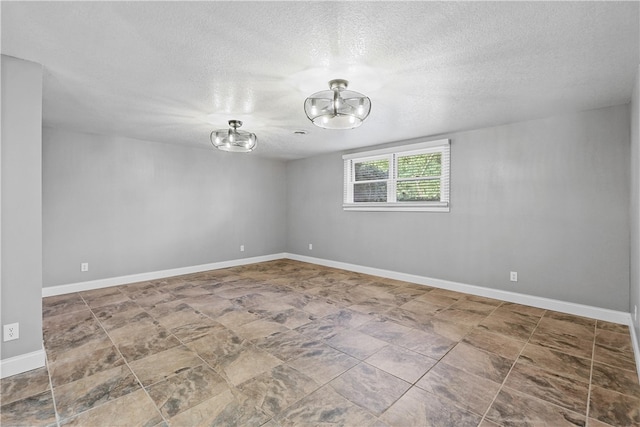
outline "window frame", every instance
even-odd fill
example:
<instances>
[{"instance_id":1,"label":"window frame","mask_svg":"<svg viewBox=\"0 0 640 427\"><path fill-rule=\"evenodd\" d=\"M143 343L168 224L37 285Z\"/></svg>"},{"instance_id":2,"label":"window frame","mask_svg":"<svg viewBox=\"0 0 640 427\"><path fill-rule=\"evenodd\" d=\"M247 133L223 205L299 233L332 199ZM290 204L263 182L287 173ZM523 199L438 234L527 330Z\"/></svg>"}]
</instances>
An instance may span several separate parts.
<instances>
[{"instance_id":1,"label":"window frame","mask_svg":"<svg viewBox=\"0 0 640 427\"><path fill-rule=\"evenodd\" d=\"M344 169L343 210L352 211L413 211L450 212L450 139L443 139L400 146L343 155ZM397 160L401 157L431 153L441 153L441 173L439 178L397 178ZM397 201L397 182L423 180L440 179L440 201L407 202ZM379 179L371 181L355 181L355 164L367 161L389 159L389 173L387 179ZM368 182L387 182L387 202L353 202L355 184L367 183Z\"/></svg>"}]
</instances>

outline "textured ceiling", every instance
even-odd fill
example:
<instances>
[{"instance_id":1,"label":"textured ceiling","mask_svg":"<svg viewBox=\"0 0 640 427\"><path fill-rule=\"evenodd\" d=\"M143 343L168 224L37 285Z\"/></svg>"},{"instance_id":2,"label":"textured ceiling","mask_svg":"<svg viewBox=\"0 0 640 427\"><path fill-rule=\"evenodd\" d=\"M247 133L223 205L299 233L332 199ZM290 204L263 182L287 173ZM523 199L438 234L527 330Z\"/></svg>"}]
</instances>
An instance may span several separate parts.
<instances>
[{"instance_id":1,"label":"textured ceiling","mask_svg":"<svg viewBox=\"0 0 640 427\"><path fill-rule=\"evenodd\" d=\"M43 114L45 125L83 131L210 148L208 136L213 128L224 128L229 119L244 120L244 129L258 133L259 145L253 154L287 159L529 119L629 102L639 59L639 2L126 2L2 2L1 53L41 63L45 70ZM343 78L350 81L350 89L369 95L373 104L371 115L359 129L342 131L315 128L304 115L303 100L312 93L327 88L328 79ZM308 135L294 135L297 130L307 131Z\"/></svg>"}]
</instances>

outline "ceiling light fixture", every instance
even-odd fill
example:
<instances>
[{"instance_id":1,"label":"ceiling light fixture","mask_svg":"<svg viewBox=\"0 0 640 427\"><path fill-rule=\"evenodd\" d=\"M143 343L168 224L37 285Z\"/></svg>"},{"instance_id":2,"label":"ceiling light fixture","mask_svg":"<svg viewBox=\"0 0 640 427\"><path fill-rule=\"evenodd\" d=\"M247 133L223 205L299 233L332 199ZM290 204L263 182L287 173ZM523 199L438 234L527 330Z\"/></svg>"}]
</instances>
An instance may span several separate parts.
<instances>
[{"instance_id":1,"label":"ceiling light fixture","mask_svg":"<svg viewBox=\"0 0 640 427\"><path fill-rule=\"evenodd\" d=\"M231 152L242 152L246 153L254 150L257 143L257 139L256 134L237 129L242 126L242 121L236 120L229 120L228 123L230 127L229 129L222 129L214 130L210 135L210 139L213 146L221 150Z\"/></svg>"},{"instance_id":2,"label":"ceiling light fixture","mask_svg":"<svg viewBox=\"0 0 640 427\"><path fill-rule=\"evenodd\" d=\"M369 98L357 92L346 90L348 85L348 81L341 79L334 79L329 82L330 89L315 93L306 99L304 105L304 109L307 116L314 125L327 129L350 129L359 127L368 116L371 109L371 102Z\"/></svg>"}]
</instances>

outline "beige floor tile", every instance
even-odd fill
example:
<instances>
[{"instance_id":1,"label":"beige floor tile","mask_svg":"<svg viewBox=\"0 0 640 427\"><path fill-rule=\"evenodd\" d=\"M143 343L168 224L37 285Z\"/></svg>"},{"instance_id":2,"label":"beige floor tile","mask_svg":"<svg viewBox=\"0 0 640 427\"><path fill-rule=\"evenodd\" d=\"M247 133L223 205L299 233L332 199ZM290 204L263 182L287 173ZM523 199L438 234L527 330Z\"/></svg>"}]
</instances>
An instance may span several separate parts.
<instances>
[{"instance_id":1,"label":"beige floor tile","mask_svg":"<svg viewBox=\"0 0 640 427\"><path fill-rule=\"evenodd\" d=\"M283 363L281 360L258 348L245 342L243 346L242 352L238 353L235 358L227 360L221 364L224 373L230 382L234 385L238 385L267 371L278 365Z\"/></svg>"},{"instance_id":2,"label":"beige floor tile","mask_svg":"<svg viewBox=\"0 0 640 427\"><path fill-rule=\"evenodd\" d=\"M89 309L48 317L43 320L43 331L44 343L48 358L52 361L56 360L59 354L69 354L70 351L75 350L79 353L85 352L89 349L96 348L102 348L111 345L104 330L93 316Z\"/></svg>"},{"instance_id":3,"label":"beige floor tile","mask_svg":"<svg viewBox=\"0 0 640 427\"><path fill-rule=\"evenodd\" d=\"M174 329L181 326L197 323L201 323L206 317L186 303L182 302L174 307L173 306L170 312L164 313L160 315L156 315L155 317L161 325L167 329Z\"/></svg>"},{"instance_id":4,"label":"beige floor tile","mask_svg":"<svg viewBox=\"0 0 640 427\"><path fill-rule=\"evenodd\" d=\"M600 362L613 366L628 370L636 370L635 360L629 335L624 333L620 333L602 329L597 331L596 336L594 354L594 360Z\"/></svg>"},{"instance_id":5,"label":"beige floor tile","mask_svg":"<svg viewBox=\"0 0 640 427\"><path fill-rule=\"evenodd\" d=\"M416 309L416 311L409 311L400 307L398 308L393 308L387 311L380 317L411 328L425 330L430 328L435 314L428 311L423 312ZM444 310L444 308L438 306L437 310ZM424 305L424 302L419 304Z\"/></svg>"},{"instance_id":6,"label":"beige floor tile","mask_svg":"<svg viewBox=\"0 0 640 427\"><path fill-rule=\"evenodd\" d=\"M88 376L123 365L125 361L121 356L116 347L112 345L110 340L104 339L104 347L100 346L89 349L85 352L81 352L77 349L68 353L63 353L48 365L52 384L55 387L75 381L79 380Z\"/></svg>"},{"instance_id":7,"label":"beige floor tile","mask_svg":"<svg viewBox=\"0 0 640 427\"><path fill-rule=\"evenodd\" d=\"M329 383L329 385L341 395L350 401L367 410L377 416L379 416L392 404L410 388L411 384L396 377L380 369L362 362Z\"/></svg>"},{"instance_id":8,"label":"beige floor tile","mask_svg":"<svg viewBox=\"0 0 640 427\"><path fill-rule=\"evenodd\" d=\"M435 293L432 291L419 297L413 301L418 301L438 306L442 308L446 308L456 303L459 299L445 294Z\"/></svg>"},{"instance_id":9,"label":"beige floor tile","mask_svg":"<svg viewBox=\"0 0 640 427\"><path fill-rule=\"evenodd\" d=\"M543 317L538 324L538 325L530 339L531 343L547 347L554 348L567 353L582 357L588 358L592 357L594 339L595 335L595 325L574 324L568 321L551 318Z\"/></svg>"},{"instance_id":10,"label":"beige floor tile","mask_svg":"<svg viewBox=\"0 0 640 427\"><path fill-rule=\"evenodd\" d=\"M449 339L434 332L415 330L417 329L412 329L412 330L395 341L394 344L401 346L419 353L436 360L440 359L446 354L457 344L457 341Z\"/></svg>"},{"instance_id":11,"label":"beige floor tile","mask_svg":"<svg viewBox=\"0 0 640 427\"><path fill-rule=\"evenodd\" d=\"M505 381L505 386L510 388L546 401L578 413L586 413L589 390L588 382L583 382L538 368L524 363L516 363Z\"/></svg>"},{"instance_id":12,"label":"beige floor tile","mask_svg":"<svg viewBox=\"0 0 640 427\"><path fill-rule=\"evenodd\" d=\"M127 366L123 365L96 374L71 383L66 384L53 388L57 410L62 418L68 418L95 407L140 389L141 387Z\"/></svg>"},{"instance_id":13,"label":"beige floor tile","mask_svg":"<svg viewBox=\"0 0 640 427\"><path fill-rule=\"evenodd\" d=\"M109 287L111 288L98 289L79 293L84 300L91 308L95 308L110 304L126 302L130 299L117 288L119 287Z\"/></svg>"},{"instance_id":14,"label":"beige floor tile","mask_svg":"<svg viewBox=\"0 0 640 427\"><path fill-rule=\"evenodd\" d=\"M413 387L388 409L380 418L392 426L411 426L415 427L438 426L474 427L478 425L482 418L480 415L474 414L457 406L450 401L440 396L429 393L417 387Z\"/></svg>"},{"instance_id":15,"label":"beige floor tile","mask_svg":"<svg viewBox=\"0 0 640 427\"><path fill-rule=\"evenodd\" d=\"M188 409L169 419L169 425L174 426L204 427L215 426L260 426L268 421L270 417L252 404L249 400L229 389L214 396L193 407Z\"/></svg>"},{"instance_id":16,"label":"beige floor tile","mask_svg":"<svg viewBox=\"0 0 640 427\"><path fill-rule=\"evenodd\" d=\"M276 418L277 425L284 427L307 426L367 426L372 425L377 420L372 414L356 405L343 397L329 386L327 385L312 393L289 408Z\"/></svg>"},{"instance_id":17,"label":"beige floor tile","mask_svg":"<svg viewBox=\"0 0 640 427\"><path fill-rule=\"evenodd\" d=\"M472 311L457 309L452 307L441 311L435 314L434 319L437 319L446 321L461 325L473 327L477 326L477 325L488 316L486 314L478 313Z\"/></svg>"},{"instance_id":18,"label":"beige floor tile","mask_svg":"<svg viewBox=\"0 0 640 427\"><path fill-rule=\"evenodd\" d=\"M527 341L531 336L537 324L537 320L525 315L518 315L511 312L507 311L501 313L497 312L499 308L478 324L478 328L494 333L506 336L510 338L523 341Z\"/></svg>"},{"instance_id":19,"label":"beige floor tile","mask_svg":"<svg viewBox=\"0 0 640 427\"><path fill-rule=\"evenodd\" d=\"M354 330L345 330L326 340L326 343L330 346L340 351L358 359L363 360L387 345L385 342Z\"/></svg>"},{"instance_id":20,"label":"beige floor tile","mask_svg":"<svg viewBox=\"0 0 640 427\"><path fill-rule=\"evenodd\" d=\"M224 379L210 368L205 365L200 365L193 368L183 370L174 375L152 385L147 388L147 392L164 417L168 419L195 406L208 399L229 390L227 383Z\"/></svg>"},{"instance_id":21,"label":"beige floor tile","mask_svg":"<svg viewBox=\"0 0 640 427\"><path fill-rule=\"evenodd\" d=\"M406 311L416 314L423 314L434 315L443 310L446 309L441 305L430 302L427 300L427 296L423 296L412 300L400 306L399 308Z\"/></svg>"},{"instance_id":22,"label":"beige floor tile","mask_svg":"<svg viewBox=\"0 0 640 427\"><path fill-rule=\"evenodd\" d=\"M237 327L232 327L233 331L246 340L254 340L265 337L280 332L285 332L289 329L276 321L263 319L260 319L247 323Z\"/></svg>"},{"instance_id":23,"label":"beige floor tile","mask_svg":"<svg viewBox=\"0 0 640 427\"><path fill-rule=\"evenodd\" d=\"M208 335L190 342L186 343L187 347L198 354L205 362L218 371L222 370L222 365L235 358L243 349L244 340L230 330L222 326Z\"/></svg>"},{"instance_id":24,"label":"beige floor tile","mask_svg":"<svg viewBox=\"0 0 640 427\"><path fill-rule=\"evenodd\" d=\"M212 295L209 295L205 297L200 297L186 298L182 300L196 310L209 317L215 319L231 311L235 311L235 307L232 302L224 298Z\"/></svg>"},{"instance_id":25,"label":"beige floor tile","mask_svg":"<svg viewBox=\"0 0 640 427\"><path fill-rule=\"evenodd\" d=\"M555 350L531 344L527 344L519 357L518 362L525 363L531 365L584 382L589 382L591 366L591 360L575 356Z\"/></svg>"},{"instance_id":26,"label":"beige floor tile","mask_svg":"<svg viewBox=\"0 0 640 427\"><path fill-rule=\"evenodd\" d=\"M222 324L229 328L233 329L250 322L261 319L262 318L258 315L245 310L237 309L232 310L234 311L228 311L224 314L214 319L219 323Z\"/></svg>"},{"instance_id":27,"label":"beige floor tile","mask_svg":"<svg viewBox=\"0 0 640 427\"><path fill-rule=\"evenodd\" d=\"M56 426L56 415L54 407L52 392L49 390L47 391L5 404L0 407L0 425L5 426Z\"/></svg>"},{"instance_id":28,"label":"beige floor tile","mask_svg":"<svg viewBox=\"0 0 640 427\"><path fill-rule=\"evenodd\" d=\"M546 310L540 308L519 304L518 303L504 302L499 307L499 311L509 311L515 313L519 315L532 316L538 318L542 317L545 314Z\"/></svg>"},{"instance_id":29,"label":"beige floor tile","mask_svg":"<svg viewBox=\"0 0 640 427\"><path fill-rule=\"evenodd\" d=\"M329 339L339 333L349 329L349 327L342 323L336 321L329 316L326 316L315 321L298 327L293 330L312 339Z\"/></svg>"},{"instance_id":30,"label":"beige floor tile","mask_svg":"<svg viewBox=\"0 0 640 427\"><path fill-rule=\"evenodd\" d=\"M206 316L202 315L199 315L192 319L189 323L185 323L179 326L169 328L170 333L174 335L179 340L184 343L190 342L209 335L219 329L222 325Z\"/></svg>"},{"instance_id":31,"label":"beige floor tile","mask_svg":"<svg viewBox=\"0 0 640 427\"><path fill-rule=\"evenodd\" d=\"M319 384L324 384L330 381L337 376L359 363L359 360L323 344L323 345L309 350L290 362L289 365L313 379Z\"/></svg>"},{"instance_id":32,"label":"beige floor tile","mask_svg":"<svg viewBox=\"0 0 640 427\"><path fill-rule=\"evenodd\" d=\"M587 426L590 427L615 427L610 424L605 423L594 418L588 418L587 422Z\"/></svg>"},{"instance_id":33,"label":"beige floor tile","mask_svg":"<svg viewBox=\"0 0 640 427\"><path fill-rule=\"evenodd\" d=\"M32 396L39 394L50 389L49 378L47 367L43 367L5 378L0 381L1 390L0 395L0 401L3 406L10 403Z\"/></svg>"},{"instance_id":34,"label":"beige floor tile","mask_svg":"<svg viewBox=\"0 0 640 427\"><path fill-rule=\"evenodd\" d=\"M499 425L485 418L482 421L478 426L479 427L500 427Z\"/></svg>"},{"instance_id":35,"label":"beige floor tile","mask_svg":"<svg viewBox=\"0 0 640 427\"><path fill-rule=\"evenodd\" d=\"M519 355L527 342L516 340L500 334L495 334L479 328L475 328L472 332L465 336L462 342L469 344L480 349L494 353L511 360L515 360Z\"/></svg>"},{"instance_id":36,"label":"beige floor tile","mask_svg":"<svg viewBox=\"0 0 640 427\"><path fill-rule=\"evenodd\" d=\"M461 408L471 411L477 414L484 414L500 389L500 384L479 376L473 375L451 366L444 363L439 363L426 373L416 384L416 386L434 395L441 396L455 403Z\"/></svg>"},{"instance_id":37,"label":"beige floor tile","mask_svg":"<svg viewBox=\"0 0 640 427\"><path fill-rule=\"evenodd\" d=\"M42 299L42 303L43 317L49 317L64 313L70 313L81 310L84 310L88 308L81 296L77 293L70 293L72 294L67 294L48 297Z\"/></svg>"},{"instance_id":38,"label":"beige floor tile","mask_svg":"<svg viewBox=\"0 0 640 427\"><path fill-rule=\"evenodd\" d=\"M539 426L584 426L586 423L586 416L549 403L505 387L503 387L492 405L487 412L486 418L501 425L512 426L520 426L524 425Z\"/></svg>"},{"instance_id":39,"label":"beige floor tile","mask_svg":"<svg viewBox=\"0 0 640 427\"><path fill-rule=\"evenodd\" d=\"M109 333L109 335L123 356L127 361L133 361L171 348L180 345L180 342L164 328L154 322L146 321L143 321L123 327Z\"/></svg>"},{"instance_id":40,"label":"beige floor tile","mask_svg":"<svg viewBox=\"0 0 640 427\"><path fill-rule=\"evenodd\" d=\"M543 316L543 318L549 318L568 322L573 325L578 325L593 329L596 325L597 320L593 319L584 317L565 313L555 311L547 310Z\"/></svg>"},{"instance_id":41,"label":"beige floor tile","mask_svg":"<svg viewBox=\"0 0 640 427\"><path fill-rule=\"evenodd\" d=\"M316 340L308 336L301 334L296 331L285 331L287 332L276 333L255 341L254 344L258 347L266 351L281 360L286 361L290 361L316 348L325 346L320 340Z\"/></svg>"},{"instance_id":42,"label":"beige floor tile","mask_svg":"<svg viewBox=\"0 0 640 427\"><path fill-rule=\"evenodd\" d=\"M109 332L125 326L129 326L133 323L146 320L153 321L153 318L139 305L135 302L128 299L127 301L103 306L93 309L93 311L103 328Z\"/></svg>"},{"instance_id":43,"label":"beige floor tile","mask_svg":"<svg viewBox=\"0 0 640 427\"><path fill-rule=\"evenodd\" d=\"M476 301L467 298L459 300L450 307L452 309L467 311L487 316L493 312L499 304L499 302L486 302Z\"/></svg>"},{"instance_id":44,"label":"beige floor tile","mask_svg":"<svg viewBox=\"0 0 640 427\"><path fill-rule=\"evenodd\" d=\"M355 329L372 320L377 318L375 316L364 314L360 312L348 309L349 308L344 308L336 312L323 317L322 321L330 322L343 328Z\"/></svg>"},{"instance_id":45,"label":"beige floor tile","mask_svg":"<svg viewBox=\"0 0 640 427\"><path fill-rule=\"evenodd\" d=\"M154 426L162 422L162 417L153 403L142 389L134 392L91 409L71 418L61 421L61 426L76 426L80 427L87 426L97 427L101 426L122 427L127 427L135 425L144 426Z\"/></svg>"},{"instance_id":46,"label":"beige floor tile","mask_svg":"<svg viewBox=\"0 0 640 427\"><path fill-rule=\"evenodd\" d=\"M202 359L194 352L182 345L130 362L129 366L142 384L145 387L163 380L180 372L197 366L203 364Z\"/></svg>"},{"instance_id":47,"label":"beige floor tile","mask_svg":"<svg viewBox=\"0 0 640 427\"><path fill-rule=\"evenodd\" d=\"M592 384L602 388L640 398L640 387L638 379L638 373L635 371L630 371L608 365L598 362L594 362L592 372Z\"/></svg>"},{"instance_id":48,"label":"beige floor tile","mask_svg":"<svg viewBox=\"0 0 640 427\"><path fill-rule=\"evenodd\" d=\"M411 331L411 328L386 319L377 319L368 322L359 327L357 330L365 334L386 342L391 343L397 342L398 340Z\"/></svg>"},{"instance_id":49,"label":"beige floor tile","mask_svg":"<svg viewBox=\"0 0 640 427\"><path fill-rule=\"evenodd\" d=\"M318 317L323 317L340 311L341 307L332 301L327 299L319 298L313 298L304 306L303 310Z\"/></svg>"},{"instance_id":50,"label":"beige floor tile","mask_svg":"<svg viewBox=\"0 0 640 427\"><path fill-rule=\"evenodd\" d=\"M591 388L590 399L589 416L603 422L616 426L636 426L640 425L640 398L623 394L595 386Z\"/></svg>"},{"instance_id":51,"label":"beige floor tile","mask_svg":"<svg viewBox=\"0 0 640 427\"><path fill-rule=\"evenodd\" d=\"M415 383L422 376L437 363L437 360L428 357L416 352L392 345L383 348L365 360L369 364L395 376L411 384Z\"/></svg>"},{"instance_id":52,"label":"beige floor tile","mask_svg":"<svg viewBox=\"0 0 640 427\"><path fill-rule=\"evenodd\" d=\"M454 341L459 341L473 329L473 325L452 322L444 320L434 317L434 318L426 322L419 327L420 330L435 333Z\"/></svg>"},{"instance_id":53,"label":"beige floor tile","mask_svg":"<svg viewBox=\"0 0 640 427\"><path fill-rule=\"evenodd\" d=\"M274 322L280 324L289 329L294 329L300 326L313 322L317 317L304 311L293 308L289 308L289 309L281 311L276 312L270 315L267 319Z\"/></svg>"},{"instance_id":54,"label":"beige floor tile","mask_svg":"<svg viewBox=\"0 0 640 427\"><path fill-rule=\"evenodd\" d=\"M239 385L238 388L244 394L259 408L270 416L276 416L280 414L288 407L320 387L319 385L309 377L287 365L283 364L277 366L271 370L263 373Z\"/></svg>"},{"instance_id":55,"label":"beige floor tile","mask_svg":"<svg viewBox=\"0 0 640 427\"><path fill-rule=\"evenodd\" d=\"M565 339L575 339L593 342L595 335L595 321L589 322L585 322L582 317L572 316L561 316L557 315L553 317L548 317L541 318L536 329L536 333L546 334ZM569 320L575 317L575 321Z\"/></svg>"},{"instance_id":56,"label":"beige floor tile","mask_svg":"<svg viewBox=\"0 0 640 427\"><path fill-rule=\"evenodd\" d=\"M629 334L629 327L626 325L609 322L598 320L596 326L598 330L608 330L614 332L625 334Z\"/></svg>"},{"instance_id":57,"label":"beige floor tile","mask_svg":"<svg viewBox=\"0 0 640 427\"><path fill-rule=\"evenodd\" d=\"M464 343L460 343L447 354L442 360L442 362L471 374L477 375L498 383L501 383L507 375L513 364L512 360L504 358L495 354L484 351L470 345Z\"/></svg>"}]
</instances>

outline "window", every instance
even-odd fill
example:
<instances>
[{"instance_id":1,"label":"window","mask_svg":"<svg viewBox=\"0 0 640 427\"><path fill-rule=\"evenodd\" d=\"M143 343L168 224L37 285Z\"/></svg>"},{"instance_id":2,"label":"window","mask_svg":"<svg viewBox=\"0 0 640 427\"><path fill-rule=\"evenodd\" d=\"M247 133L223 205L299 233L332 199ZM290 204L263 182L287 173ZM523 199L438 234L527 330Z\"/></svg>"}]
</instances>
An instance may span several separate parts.
<instances>
[{"instance_id":1,"label":"window","mask_svg":"<svg viewBox=\"0 0 640 427\"><path fill-rule=\"evenodd\" d=\"M344 155L344 210L384 211L389 210L420 211L449 211L449 180L450 146L448 139L364 152Z\"/></svg>"}]
</instances>

